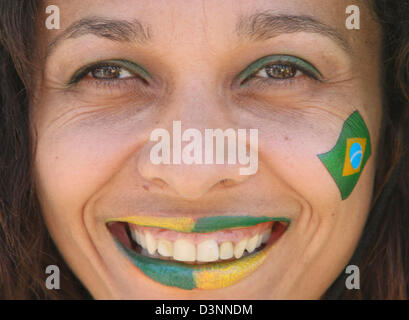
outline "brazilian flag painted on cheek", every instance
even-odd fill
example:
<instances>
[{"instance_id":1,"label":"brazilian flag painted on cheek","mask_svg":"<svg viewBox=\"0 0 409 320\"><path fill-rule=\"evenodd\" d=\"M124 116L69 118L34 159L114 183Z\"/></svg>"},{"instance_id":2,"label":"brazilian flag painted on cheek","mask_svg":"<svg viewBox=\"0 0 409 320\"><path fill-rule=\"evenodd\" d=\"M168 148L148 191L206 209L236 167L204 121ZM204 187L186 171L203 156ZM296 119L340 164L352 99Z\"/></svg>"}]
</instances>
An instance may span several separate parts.
<instances>
[{"instance_id":1,"label":"brazilian flag painted on cheek","mask_svg":"<svg viewBox=\"0 0 409 320\"><path fill-rule=\"evenodd\" d=\"M343 126L342 131L334 148L328 152L323 154L319 154L318 156L329 172L335 181L341 193L342 200L346 199L352 192L362 172L367 161L371 154L371 143L368 129L363 119L357 110L348 117Z\"/></svg>"}]
</instances>

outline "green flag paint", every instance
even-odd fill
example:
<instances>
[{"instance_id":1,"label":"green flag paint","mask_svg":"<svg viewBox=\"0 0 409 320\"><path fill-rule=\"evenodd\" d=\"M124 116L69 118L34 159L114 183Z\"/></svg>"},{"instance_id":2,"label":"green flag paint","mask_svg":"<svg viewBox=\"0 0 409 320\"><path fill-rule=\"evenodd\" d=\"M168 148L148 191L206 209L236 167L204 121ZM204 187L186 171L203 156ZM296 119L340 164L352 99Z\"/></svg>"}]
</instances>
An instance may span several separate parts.
<instances>
[{"instance_id":1,"label":"green flag paint","mask_svg":"<svg viewBox=\"0 0 409 320\"><path fill-rule=\"evenodd\" d=\"M358 111L354 111L348 118L343 125L342 131L333 149L326 153L317 155L328 170L340 190L342 200L346 199L352 192L360 176L367 161L371 154L371 145L369 131L364 121Z\"/></svg>"}]
</instances>

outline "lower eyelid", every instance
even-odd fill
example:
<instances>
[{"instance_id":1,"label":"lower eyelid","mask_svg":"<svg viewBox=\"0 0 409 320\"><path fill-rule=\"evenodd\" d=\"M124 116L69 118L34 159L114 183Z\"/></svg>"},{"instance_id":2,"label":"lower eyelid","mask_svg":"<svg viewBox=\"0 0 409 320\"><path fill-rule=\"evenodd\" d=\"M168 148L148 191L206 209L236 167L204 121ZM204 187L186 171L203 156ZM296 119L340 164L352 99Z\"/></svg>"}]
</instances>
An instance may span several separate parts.
<instances>
[{"instance_id":1,"label":"lower eyelid","mask_svg":"<svg viewBox=\"0 0 409 320\"><path fill-rule=\"evenodd\" d=\"M291 90L300 88L304 86L309 86L310 81L316 80L301 72L300 70L301 74L292 78L284 79L276 79L268 77L257 76L253 76L245 81L240 87L244 91L243 93L248 91L249 94L252 94L254 90L269 90L281 88L282 89L286 89L286 88Z\"/></svg>"},{"instance_id":2,"label":"lower eyelid","mask_svg":"<svg viewBox=\"0 0 409 320\"><path fill-rule=\"evenodd\" d=\"M140 90L145 91L147 87L144 80L137 76L133 75L130 77L105 80L97 79L91 77L89 78L85 78L77 83L76 82L76 86L79 85L78 89L83 90L103 90L105 94L105 90L110 90L127 91L131 90L136 92Z\"/></svg>"}]
</instances>

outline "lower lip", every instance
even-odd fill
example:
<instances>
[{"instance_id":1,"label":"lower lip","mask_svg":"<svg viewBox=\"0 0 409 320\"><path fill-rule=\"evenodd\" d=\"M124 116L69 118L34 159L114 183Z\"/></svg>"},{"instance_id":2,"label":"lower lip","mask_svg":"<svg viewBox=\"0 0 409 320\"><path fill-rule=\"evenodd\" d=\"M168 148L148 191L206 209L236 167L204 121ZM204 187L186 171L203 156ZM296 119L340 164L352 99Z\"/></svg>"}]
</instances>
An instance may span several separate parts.
<instances>
[{"instance_id":1,"label":"lower lip","mask_svg":"<svg viewBox=\"0 0 409 320\"><path fill-rule=\"evenodd\" d=\"M195 265L173 261L156 259L142 255L133 251L115 239L117 245L121 252L129 258L133 264L147 276L153 280L167 286L188 290L199 289L203 289L207 290L223 288L234 284L252 273L263 263L275 242L285 231L285 226L283 230L276 233L276 236L273 235L263 249L238 260Z\"/></svg>"},{"instance_id":2,"label":"lower lip","mask_svg":"<svg viewBox=\"0 0 409 320\"><path fill-rule=\"evenodd\" d=\"M273 247L271 245L261 251L240 259L234 261L213 263L206 265L188 265L183 263L172 261L167 261L148 257L134 252L123 245L118 241L116 241L119 248L143 273L152 279L164 285L187 290L198 289L215 289L227 287L237 282L247 276L258 268L266 258L268 251Z\"/></svg>"}]
</instances>

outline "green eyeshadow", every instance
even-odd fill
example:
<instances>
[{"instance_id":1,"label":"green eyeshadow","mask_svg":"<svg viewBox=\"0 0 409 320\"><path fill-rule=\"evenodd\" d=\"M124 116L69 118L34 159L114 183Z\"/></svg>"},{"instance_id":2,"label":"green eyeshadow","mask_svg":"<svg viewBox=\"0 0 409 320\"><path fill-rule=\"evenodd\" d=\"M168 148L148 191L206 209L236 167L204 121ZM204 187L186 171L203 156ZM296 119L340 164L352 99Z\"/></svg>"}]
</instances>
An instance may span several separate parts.
<instances>
[{"instance_id":1,"label":"green eyeshadow","mask_svg":"<svg viewBox=\"0 0 409 320\"><path fill-rule=\"evenodd\" d=\"M141 76L143 78L147 79L151 79L151 76L146 69L134 63L127 60L119 59L114 60L106 60L89 64L81 68L77 71L75 73L69 80L68 85L71 85L78 82L80 79L93 69L102 66L113 65L125 68L134 73Z\"/></svg>"},{"instance_id":2,"label":"green eyeshadow","mask_svg":"<svg viewBox=\"0 0 409 320\"><path fill-rule=\"evenodd\" d=\"M246 69L239 74L238 79L240 83L246 79L251 75L257 72L262 68L271 64L287 64L292 65L296 67L301 71L315 79L319 79L322 78L322 74L312 65L306 61L300 58L294 56L284 55L271 55L259 59L246 68Z\"/></svg>"}]
</instances>

